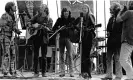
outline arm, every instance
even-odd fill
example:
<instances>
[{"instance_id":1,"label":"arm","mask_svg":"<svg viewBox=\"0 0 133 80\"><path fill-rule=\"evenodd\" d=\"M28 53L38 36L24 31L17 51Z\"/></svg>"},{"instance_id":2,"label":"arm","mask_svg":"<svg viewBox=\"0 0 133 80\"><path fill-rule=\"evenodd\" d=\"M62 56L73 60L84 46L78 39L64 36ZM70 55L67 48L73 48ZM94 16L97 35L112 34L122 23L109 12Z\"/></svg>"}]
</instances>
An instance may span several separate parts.
<instances>
[{"instance_id":1,"label":"arm","mask_svg":"<svg viewBox=\"0 0 133 80\"><path fill-rule=\"evenodd\" d=\"M76 18L72 17L71 16L69 24L65 25L69 27L74 27L74 23L75 19Z\"/></svg>"},{"instance_id":2,"label":"arm","mask_svg":"<svg viewBox=\"0 0 133 80\"><path fill-rule=\"evenodd\" d=\"M15 21L13 27L14 32L18 34L23 33L18 29L18 25L19 17L18 19L16 13L15 16Z\"/></svg>"},{"instance_id":3,"label":"arm","mask_svg":"<svg viewBox=\"0 0 133 80\"><path fill-rule=\"evenodd\" d=\"M92 29L94 31L95 31L95 27L96 29L95 24L95 19L94 15L90 14L91 25L89 26L93 26Z\"/></svg>"},{"instance_id":4,"label":"arm","mask_svg":"<svg viewBox=\"0 0 133 80\"><path fill-rule=\"evenodd\" d=\"M53 21L50 17L46 26L49 30L52 30Z\"/></svg>"},{"instance_id":5,"label":"arm","mask_svg":"<svg viewBox=\"0 0 133 80\"><path fill-rule=\"evenodd\" d=\"M94 25L93 29L91 30L92 36L92 38L95 38L96 37L95 28L95 19L94 15L91 14L90 16L91 24Z\"/></svg>"},{"instance_id":6,"label":"arm","mask_svg":"<svg viewBox=\"0 0 133 80\"><path fill-rule=\"evenodd\" d=\"M117 22L121 22L127 20L130 16L130 12L128 11L124 12L126 13L121 14L121 11L120 11L117 16L116 21Z\"/></svg>"},{"instance_id":7,"label":"arm","mask_svg":"<svg viewBox=\"0 0 133 80\"><path fill-rule=\"evenodd\" d=\"M93 25L95 25L95 18L93 14L90 14L90 19Z\"/></svg>"},{"instance_id":8,"label":"arm","mask_svg":"<svg viewBox=\"0 0 133 80\"><path fill-rule=\"evenodd\" d=\"M71 17L71 24L73 24L75 20L75 18L73 17Z\"/></svg>"},{"instance_id":9,"label":"arm","mask_svg":"<svg viewBox=\"0 0 133 80\"><path fill-rule=\"evenodd\" d=\"M49 19L45 22L41 24L38 25L43 25L44 29L47 31L51 31L52 30L53 20L51 18L47 18Z\"/></svg>"},{"instance_id":10,"label":"arm","mask_svg":"<svg viewBox=\"0 0 133 80\"><path fill-rule=\"evenodd\" d=\"M31 24L35 24L36 22L37 16L39 15L36 15L30 20Z\"/></svg>"},{"instance_id":11,"label":"arm","mask_svg":"<svg viewBox=\"0 0 133 80\"><path fill-rule=\"evenodd\" d=\"M0 31L2 31L2 27L7 25L6 15L4 13L1 17L0 22Z\"/></svg>"},{"instance_id":12,"label":"arm","mask_svg":"<svg viewBox=\"0 0 133 80\"><path fill-rule=\"evenodd\" d=\"M31 26L29 27L33 27L36 28L40 25L37 20L39 19L37 19L38 15L36 15L30 20L30 24Z\"/></svg>"},{"instance_id":13,"label":"arm","mask_svg":"<svg viewBox=\"0 0 133 80\"><path fill-rule=\"evenodd\" d=\"M122 22L123 20L121 18L121 14L120 16L121 12L119 12L116 18L116 22Z\"/></svg>"},{"instance_id":14,"label":"arm","mask_svg":"<svg viewBox=\"0 0 133 80\"><path fill-rule=\"evenodd\" d=\"M18 34L23 33L18 29L16 27L17 24L15 20L14 22L8 14L3 14L1 17L2 20L6 21L6 24L4 25L7 30L9 31L13 31ZM18 22L18 21L17 20L17 22Z\"/></svg>"},{"instance_id":15,"label":"arm","mask_svg":"<svg viewBox=\"0 0 133 80\"><path fill-rule=\"evenodd\" d=\"M3 17L1 17L0 22L0 27L5 26L7 23L6 19L3 19Z\"/></svg>"},{"instance_id":16,"label":"arm","mask_svg":"<svg viewBox=\"0 0 133 80\"><path fill-rule=\"evenodd\" d=\"M11 26L12 24L11 25L11 20L9 20L9 16L5 13L1 16L1 20L3 21L0 22L4 24L1 24L3 28L4 25L6 27L7 26ZM8 27L7 27L8 29L10 28ZM10 22L9 23L9 21L10 21Z\"/></svg>"},{"instance_id":17,"label":"arm","mask_svg":"<svg viewBox=\"0 0 133 80\"><path fill-rule=\"evenodd\" d=\"M113 15L111 18L110 16L107 26L107 37L111 36L110 35L110 33L112 30L113 18L114 20Z\"/></svg>"},{"instance_id":18,"label":"arm","mask_svg":"<svg viewBox=\"0 0 133 80\"><path fill-rule=\"evenodd\" d=\"M60 18L58 18L53 27L52 30L53 31L55 32L58 28L59 30L60 22Z\"/></svg>"},{"instance_id":19,"label":"arm","mask_svg":"<svg viewBox=\"0 0 133 80\"><path fill-rule=\"evenodd\" d=\"M79 17L74 21L74 25L78 25L80 22L80 17Z\"/></svg>"}]
</instances>

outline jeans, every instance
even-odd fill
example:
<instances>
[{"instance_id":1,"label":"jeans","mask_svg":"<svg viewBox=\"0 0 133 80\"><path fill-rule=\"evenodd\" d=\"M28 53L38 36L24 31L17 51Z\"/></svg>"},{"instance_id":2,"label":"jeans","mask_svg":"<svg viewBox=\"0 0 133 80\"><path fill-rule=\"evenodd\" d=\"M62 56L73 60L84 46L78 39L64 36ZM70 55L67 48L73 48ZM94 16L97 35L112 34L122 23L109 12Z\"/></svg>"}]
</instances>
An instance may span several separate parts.
<instances>
[{"instance_id":1,"label":"jeans","mask_svg":"<svg viewBox=\"0 0 133 80\"><path fill-rule=\"evenodd\" d=\"M106 77L111 78L113 77L113 58L114 56L115 66L115 70L116 76L117 78L121 78L122 76L122 67L121 67L119 59L120 55L120 49L118 48L119 49L111 50L109 49L107 52L107 57L106 55L107 59L107 73Z\"/></svg>"},{"instance_id":2,"label":"jeans","mask_svg":"<svg viewBox=\"0 0 133 80\"><path fill-rule=\"evenodd\" d=\"M122 43L120 55L120 62L122 66L126 72L127 77L129 78L133 78L133 71L131 59L131 54L133 50L133 45L131 45L125 42L126 43Z\"/></svg>"},{"instance_id":3,"label":"jeans","mask_svg":"<svg viewBox=\"0 0 133 80\"><path fill-rule=\"evenodd\" d=\"M72 58L73 60L72 55L72 44L69 38L60 38L59 42L60 54L59 61L60 59L60 70L62 74L65 74L65 62L64 58L65 48L66 46L67 51L66 56L67 54L67 57L68 61L67 59L69 66L69 73L72 74L73 72L73 66L72 65L73 63Z\"/></svg>"}]
</instances>

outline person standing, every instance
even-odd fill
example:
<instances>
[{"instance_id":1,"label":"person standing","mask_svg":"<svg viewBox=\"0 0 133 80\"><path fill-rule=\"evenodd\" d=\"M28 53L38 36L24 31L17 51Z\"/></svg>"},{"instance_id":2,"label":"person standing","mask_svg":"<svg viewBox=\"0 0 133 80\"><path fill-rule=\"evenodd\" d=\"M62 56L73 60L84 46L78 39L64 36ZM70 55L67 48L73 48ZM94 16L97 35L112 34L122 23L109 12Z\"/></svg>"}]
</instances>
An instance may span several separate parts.
<instances>
[{"instance_id":1,"label":"person standing","mask_svg":"<svg viewBox=\"0 0 133 80\"><path fill-rule=\"evenodd\" d=\"M124 12L123 11L124 9L121 10L117 16L116 21L118 22L122 22L122 20L124 24L122 30L122 41L120 55L120 60L119 58L121 66L123 67L126 72L126 73L128 80L132 80L133 78L133 69L131 59L131 54L133 50L133 2L131 1L129 1L128 4L128 10Z\"/></svg>"},{"instance_id":2,"label":"person standing","mask_svg":"<svg viewBox=\"0 0 133 80\"><path fill-rule=\"evenodd\" d=\"M105 79L112 79L113 77L113 58L114 56L115 66L115 73L116 75L115 80L120 80L122 76L122 68L119 60L120 52L121 42L122 26L122 22L116 23L116 19L117 15L121 9L121 7L119 3L115 2L113 3L112 4L110 8L111 17L110 17L107 27L107 34L108 38L107 43L107 52L106 56L107 62L106 61L107 65L107 68L106 73L107 73L105 77Z\"/></svg>"},{"instance_id":3,"label":"person standing","mask_svg":"<svg viewBox=\"0 0 133 80\"><path fill-rule=\"evenodd\" d=\"M14 44L13 37L13 32L18 33L16 34L20 34L22 32L17 29L17 25L18 19L16 19L15 14L16 10L16 6L14 2L7 2L5 6L5 11L6 11L3 15L2 13L1 20L5 22L2 24L0 24L0 40L2 44L3 50L2 48L3 53L2 56L3 54L2 64L2 68L4 76L8 76L8 74L12 74L10 75L15 76L16 72L15 67L16 66L15 63L15 51L14 46L13 42Z\"/></svg>"},{"instance_id":4,"label":"person standing","mask_svg":"<svg viewBox=\"0 0 133 80\"><path fill-rule=\"evenodd\" d=\"M32 37L33 43L33 47L34 57L34 61L33 59L34 63L34 77L38 77L39 75L38 67L39 61L39 50L41 46L41 55L42 57L40 62L42 63L40 64L41 66L42 77L46 77L46 70L47 66L46 68L47 62L46 58L47 50L48 43L49 41L48 36L48 32L51 31L52 27L53 21L49 16L49 10L47 6L48 5L42 4L41 4L40 8L37 15L36 15L31 19L31 23L32 27L30 29L29 27L29 32L32 32L33 29L34 34L33 32L31 39ZM36 35L35 33L36 31Z\"/></svg>"},{"instance_id":5,"label":"person standing","mask_svg":"<svg viewBox=\"0 0 133 80\"><path fill-rule=\"evenodd\" d=\"M74 25L77 25L75 26L80 27L79 23L80 25L83 17L83 30L82 34L83 32L82 37L82 46L81 44L82 48L81 61L81 75L83 78L89 78L93 77L91 75L91 68L90 53L92 45L92 41L95 36L95 34L94 30L95 26L94 27L95 23L95 19L93 14L92 13L88 4L84 4L82 8L82 10L81 15L83 12L83 15L82 15L76 19ZM83 75L86 75L87 73L87 76L86 77Z\"/></svg>"},{"instance_id":6,"label":"person standing","mask_svg":"<svg viewBox=\"0 0 133 80\"><path fill-rule=\"evenodd\" d=\"M72 27L72 22L74 22L75 18L71 17L71 15L70 8L68 7L64 7L61 12L61 17L57 19L57 20L54 26L53 25L53 29L52 29L54 32L63 26L65 27L63 29L59 31L60 35L59 42L60 56L59 61L60 59L60 63L59 67L60 65L61 74L58 76L63 77L65 76L65 62L64 58L65 48L66 46L67 53L66 54L68 58L66 58L70 60L67 60L69 64L69 69L70 77L71 77L75 76L73 74L73 66L72 65L73 61L71 60L73 60L72 55L72 42L70 40L69 35L70 37L69 32L69 28Z\"/></svg>"}]
</instances>

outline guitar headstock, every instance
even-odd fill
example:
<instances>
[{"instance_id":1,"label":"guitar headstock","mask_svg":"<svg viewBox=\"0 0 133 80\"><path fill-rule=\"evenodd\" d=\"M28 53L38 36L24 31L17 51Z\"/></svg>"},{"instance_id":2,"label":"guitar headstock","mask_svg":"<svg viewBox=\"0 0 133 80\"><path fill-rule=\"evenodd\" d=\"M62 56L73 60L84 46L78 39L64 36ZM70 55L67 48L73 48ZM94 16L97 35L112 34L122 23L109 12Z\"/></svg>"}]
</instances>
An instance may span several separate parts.
<instances>
[{"instance_id":1,"label":"guitar headstock","mask_svg":"<svg viewBox=\"0 0 133 80\"><path fill-rule=\"evenodd\" d=\"M101 27L103 25L101 24L97 24L96 23L95 28Z\"/></svg>"}]
</instances>

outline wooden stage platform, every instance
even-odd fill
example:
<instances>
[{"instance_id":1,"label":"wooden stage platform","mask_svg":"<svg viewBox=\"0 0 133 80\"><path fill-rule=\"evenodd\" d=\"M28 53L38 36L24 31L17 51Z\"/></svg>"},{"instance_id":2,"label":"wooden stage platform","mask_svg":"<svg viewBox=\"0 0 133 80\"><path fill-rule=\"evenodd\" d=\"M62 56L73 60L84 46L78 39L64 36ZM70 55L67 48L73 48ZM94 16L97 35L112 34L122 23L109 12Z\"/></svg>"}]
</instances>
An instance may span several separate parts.
<instances>
[{"instance_id":1,"label":"wooden stage platform","mask_svg":"<svg viewBox=\"0 0 133 80\"><path fill-rule=\"evenodd\" d=\"M78 76L80 75L76 74L73 74L76 76L72 77L69 77L69 74L66 74L65 77L61 77L63 78L59 77L59 74L51 73L46 73L47 77L42 77L40 73L40 76L36 78L33 77L33 72L19 72L18 70L17 74L17 75L16 79L15 77L3 77L3 76L0 72L0 80L86 80L88 79L84 79ZM89 80L103 80L100 78L102 78L106 75L104 74L92 74L92 78ZM126 76L122 76L124 77L120 80L122 80L126 79ZM112 76L115 77L115 76L116 75Z\"/></svg>"}]
</instances>

